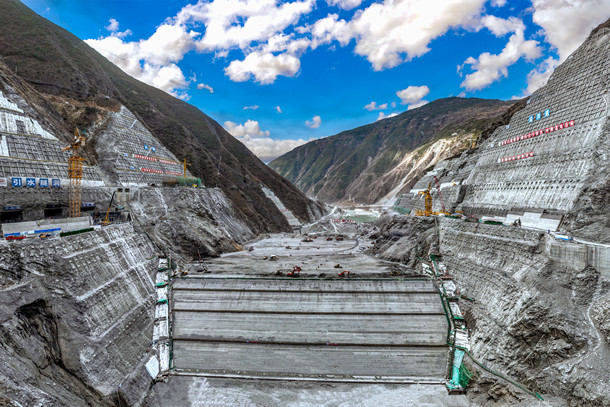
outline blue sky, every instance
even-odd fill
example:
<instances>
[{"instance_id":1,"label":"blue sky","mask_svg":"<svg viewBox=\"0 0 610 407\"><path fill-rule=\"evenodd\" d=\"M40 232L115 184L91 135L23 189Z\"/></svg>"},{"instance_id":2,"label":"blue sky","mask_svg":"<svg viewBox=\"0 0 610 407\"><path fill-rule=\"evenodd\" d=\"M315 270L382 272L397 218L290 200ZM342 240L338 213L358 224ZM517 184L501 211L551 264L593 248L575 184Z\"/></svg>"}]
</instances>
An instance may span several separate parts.
<instances>
[{"instance_id":1,"label":"blue sky","mask_svg":"<svg viewBox=\"0 0 610 407\"><path fill-rule=\"evenodd\" d=\"M30 8L84 40L132 76L188 101L219 122L265 161L308 141L372 122L443 97L456 96L507 99L528 95L544 83L558 63L564 60L586 37L592 28L610 17L610 0L404 0L400 1L324 0L292 0L284 2L273 0L103 0L21 0Z\"/></svg>"}]
</instances>

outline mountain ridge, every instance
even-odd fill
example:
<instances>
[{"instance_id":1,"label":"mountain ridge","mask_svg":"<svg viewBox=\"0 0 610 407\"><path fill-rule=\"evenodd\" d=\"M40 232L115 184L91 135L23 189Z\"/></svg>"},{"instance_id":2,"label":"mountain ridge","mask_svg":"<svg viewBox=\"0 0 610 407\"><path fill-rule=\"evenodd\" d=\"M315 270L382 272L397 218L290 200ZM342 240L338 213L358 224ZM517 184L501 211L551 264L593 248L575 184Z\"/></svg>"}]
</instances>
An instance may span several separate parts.
<instances>
[{"instance_id":1,"label":"mountain ridge","mask_svg":"<svg viewBox=\"0 0 610 407\"><path fill-rule=\"evenodd\" d=\"M467 149L468 145L467 139L480 137L493 122L500 122L501 115L516 103L497 100L451 97L436 100L419 108L404 112L396 116L349 130L302 145L274 160L269 165L281 175L287 178L308 195L317 199L335 203L348 202L371 204L382 199L400 183L404 185L397 193L410 187L416 178L415 173L410 182L403 179L415 166L416 157L407 157L423 146L444 139L454 139L451 148L445 150L443 157L430 157L431 161L427 163L420 163L422 170L440 159ZM405 160L410 162L395 172Z\"/></svg>"}]
</instances>

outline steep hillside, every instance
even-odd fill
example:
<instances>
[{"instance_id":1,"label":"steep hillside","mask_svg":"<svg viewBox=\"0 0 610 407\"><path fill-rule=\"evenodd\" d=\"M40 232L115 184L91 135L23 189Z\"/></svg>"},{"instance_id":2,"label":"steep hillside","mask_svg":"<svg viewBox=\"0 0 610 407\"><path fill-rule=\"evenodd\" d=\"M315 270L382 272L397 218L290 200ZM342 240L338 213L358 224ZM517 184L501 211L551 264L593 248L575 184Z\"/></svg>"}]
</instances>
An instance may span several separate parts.
<instances>
[{"instance_id":1,"label":"steep hillside","mask_svg":"<svg viewBox=\"0 0 610 407\"><path fill-rule=\"evenodd\" d=\"M426 168L444 158L449 157L467 149L470 139L479 137L482 131L499 118L514 102L454 97L435 101L420 108L405 112L397 116L341 133L337 135L307 143L276 159L269 166L290 180L308 195L329 202L351 201L359 203L375 203L389 194L394 195L409 189ZM428 154L423 146L430 147L439 140L443 142L434 146L434 154Z\"/></svg>"},{"instance_id":2,"label":"steep hillside","mask_svg":"<svg viewBox=\"0 0 610 407\"><path fill-rule=\"evenodd\" d=\"M139 117L152 133L178 158L186 158L192 165L189 169L195 175L202 178L206 186L220 187L241 211L237 215L257 231L271 231L288 227L284 218L259 187L263 184L270 188L295 215L303 220L309 220L322 209L306 198L297 188L271 170L216 122L194 107L162 91L138 81L125 73L72 34L41 17L16 0L0 1L0 13L3 17L3 23L0 27L0 56L11 70L40 93L29 96L45 103L47 118L46 122L58 123L63 134L70 135L75 125L84 128L90 127L101 111L122 104ZM92 155L88 161L96 161Z\"/></svg>"}]
</instances>

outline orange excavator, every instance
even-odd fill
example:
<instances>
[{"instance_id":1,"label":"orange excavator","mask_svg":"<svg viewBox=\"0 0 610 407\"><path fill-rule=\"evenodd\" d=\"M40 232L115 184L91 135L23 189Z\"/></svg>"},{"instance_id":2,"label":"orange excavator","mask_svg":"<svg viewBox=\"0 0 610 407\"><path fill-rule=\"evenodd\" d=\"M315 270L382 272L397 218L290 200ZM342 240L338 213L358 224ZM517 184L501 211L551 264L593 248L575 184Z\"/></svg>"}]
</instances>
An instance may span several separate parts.
<instances>
[{"instance_id":1,"label":"orange excavator","mask_svg":"<svg viewBox=\"0 0 610 407\"><path fill-rule=\"evenodd\" d=\"M288 273L287 272L287 276L292 277L296 277L300 275L301 267L297 266L294 266L292 271Z\"/></svg>"}]
</instances>

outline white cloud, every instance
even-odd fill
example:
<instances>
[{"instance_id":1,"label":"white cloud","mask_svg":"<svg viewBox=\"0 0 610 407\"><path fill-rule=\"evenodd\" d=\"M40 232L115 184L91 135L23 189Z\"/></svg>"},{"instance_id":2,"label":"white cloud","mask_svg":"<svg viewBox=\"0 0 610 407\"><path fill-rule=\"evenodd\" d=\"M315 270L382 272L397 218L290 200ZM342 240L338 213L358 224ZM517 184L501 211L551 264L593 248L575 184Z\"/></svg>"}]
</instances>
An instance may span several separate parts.
<instances>
[{"instance_id":1,"label":"white cloud","mask_svg":"<svg viewBox=\"0 0 610 407\"><path fill-rule=\"evenodd\" d=\"M380 110L384 110L388 108L388 104L386 103L379 105L374 101L373 101L368 104L364 106L364 110L365 109L369 111Z\"/></svg>"},{"instance_id":2,"label":"white cloud","mask_svg":"<svg viewBox=\"0 0 610 407\"><path fill-rule=\"evenodd\" d=\"M500 23L493 28L487 26L493 33L498 33L510 26L515 29L515 33L510 37L508 42L500 54L491 54L488 52L481 53L478 58L471 57L467 58L463 65L457 68L460 74L466 64L470 66L473 72L467 75L460 86L469 91L482 89L504 77L508 77L508 66L512 65L522 58L532 61L541 55L541 50L538 45L538 41L524 39L524 25L511 22L504 24Z\"/></svg>"},{"instance_id":3,"label":"white cloud","mask_svg":"<svg viewBox=\"0 0 610 407\"><path fill-rule=\"evenodd\" d=\"M150 38L138 41L124 41L122 37L123 33L114 33L107 37L85 40L86 43L95 49L128 74L142 81L176 96L182 95L184 99L184 94L179 92L188 86L188 82L177 64L193 46L193 38L198 34L194 32L187 32L184 27L167 24L162 24Z\"/></svg>"},{"instance_id":4,"label":"white cloud","mask_svg":"<svg viewBox=\"0 0 610 407\"><path fill-rule=\"evenodd\" d=\"M265 138L253 138L246 140L238 139L243 143L260 159L264 162L267 163L301 145L302 145L308 142L302 139L294 140L290 139L280 140L267 137Z\"/></svg>"},{"instance_id":5,"label":"white cloud","mask_svg":"<svg viewBox=\"0 0 610 407\"><path fill-rule=\"evenodd\" d=\"M339 41L341 45L346 45L351 40L352 36L348 24L345 20L338 20L338 14L329 14L328 16L322 19L318 20L312 25L296 29L301 33L310 32L312 36L311 48L314 49L323 44L327 44L334 40Z\"/></svg>"},{"instance_id":6,"label":"white cloud","mask_svg":"<svg viewBox=\"0 0 610 407\"><path fill-rule=\"evenodd\" d=\"M224 50L234 48L246 49L254 42L267 40L276 34L282 32L289 26L297 23L302 15L308 14L313 8L315 0L305 0L278 4L277 0L217 0L209 2L200 1L196 4L184 6L175 19L179 24L194 23L204 24L206 28L204 36L196 42L199 50Z\"/></svg>"},{"instance_id":7,"label":"white cloud","mask_svg":"<svg viewBox=\"0 0 610 407\"><path fill-rule=\"evenodd\" d=\"M244 124L239 124L229 121L224 122L224 128L237 139L243 143L256 155L264 162L268 162L289 151L307 142L301 139L297 140L278 140L270 138L270 132L261 130L259 123L256 121L248 119Z\"/></svg>"},{"instance_id":8,"label":"white cloud","mask_svg":"<svg viewBox=\"0 0 610 407\"><path fill-rule=\"evenodd\" d=\"M534 22L543 28L547 42L557 49L562 63L587 37L593 28L608 19L610 15L610 2L606 0L532 0L534 12L532 17Z\"/></svg>"},{"instance_id":9,"label":"white cloud","mask_svg":"<svg viewBox=\"0 0 610 407\"><path fill-rule=\"evenodd\" d=\"M349 10L359 6L362 2L362 0L326 0L327 4L331 6L337 6L342 9L347 10Z\"/></svg>"},{"instance_id":10,"label":"white cloud","mask_svg":"<svg viewBox=\"0 0 610 407\"><path fill-rule=\"evenodd\" d=\"M128 29L127 31L121 32L119 30L119 23L116 19L112 18L109 21L109 25L104 28L112 34L110 35L115 37L122 38L123 38L132 34L132 31Z\"/></svg>"},{"instance_id":11,"label":"white cloud","mask_svg":"<svg viewBox=\"0 0 610 407\"><path fill-rule=\"evenodd\" d=\"M282 114L283 113L281 108L279 105L275 107L276 110L278 114Z\"/></svg>"},{"instance_id":12,"label":"white cloud","mask_svg":"<svg viewBox=\"0 0 610 407\"><path fill-rule=\"evenodd\" d=\"M423 55L429 51L428 44L434 39L442 35L452 28L463 27L475 27L484 4L486 0L406 0L400 1L386 0L382 3L374 3L362 11L357 11L352 21L338 20L337 14L332 14L309 27L313 37L312 47L329 42L334 39L344 45L352 39L356 40L355 53L366 57L376 70L394 67L407 60Z\"/></svg>"},{"instance_id":13,"label":"white cloud","mask_svg":"<svg viewBox=\"0 0 610 407\"><path fill-rule=\"evenodd\" d=\"M559 60L552 57L549 57L528 73L527 78L527 87L523 95L513 98L518 99L530 95L534 92L541 87L545 85L557 66L559 65Z\"/></svg>"},{"instance_id":14,"label":"white cloud","mask_svg":"<svg viewBox=\"0 0 610 407\"><path fill-rule=\"evenodd\" d=\"M112 18L109 21L109 25L105 27L106 29L107 30L111 32L115 32L119 30L119 23L116 19Z\"/></svg>"},{"instance_id":15,"label":"white cloud","mask_svg":"<svg viewBox=\"0 0 610 407\"><path fill-rule=\"evenodd\" d=\"M293 55L285 54L275 55L270 53L252 52L243 61L235 60L231 62L227 68L225 68L225 72L234 82L243 82L252 78L257 82L264 84L270 84L274 82L279 75L291 77L297 74L300 69L300 62L299 58Z\"/></svg>"},{"instance_id":16,"label":"white cloud","mask_svg":"<svg viewBox=\"0 0 610 407\"><path fill-rule=\"evenodd\" d=\"M519 30L523 31L525 30L525 26L522 20L512 17L505 19L490 15L485 15L481 20L481 25L486 28L490 30L496 37L500 37L506 35L506 34L515 32Z\"/></svg>"},{"instance_id":17,"label":"white cloud","mask_svg":"<svg viewBox=\"0 0 610 407\"><path fill-rule=\"evenodd\" d=\"M306 121L306 126L310 128L311 129L315 129L320 127L321 123L321 117L319 116L314 116L311 121Z\"/></svg>"},{"instance_id":18,"label":"white cloud","mask_svg":"<svg viewBox=\"0 0 610 407\"><path fill-rule=\"evenodd\" d=\"M225 121L224 128L232 135L237 138L242 138L247 139L261 137L270 137L270 131L262 131L258 122L253 120L248 119L244 124L239 124L229 121Z\"/></svg>"},{"instance_id":19,"label":"white cloud","mask_svg":"<svg viewBox=\"0 0 610 407\"><path fill-rule=\"evenodd\" d=\"M202 83L200 83L197 85L197 89L201 90L204 89L208 90L210 93L214 93L214 89L210 86L206 84Z\"/></svg>"},{"instance_id":20,"label":"white cloud","mask_svg":"<svg viewBox=\"0 0 610 407\"><path fill-rule=\"evenodd\" d=\"M492 0L491 3L493 7L502 7L506 4L507 0Z\"/></svg>"},{"instance_id":21,"label":"white cloud","mask_svg":"<svg viewBox=\"0 0 610 407\"><path fill-rule=\"evenodd\" d=\"M376 120L377 121L379 121L388 118L394 117L398 115L398 113L390 113L390 114L386 116L384 112L379 112L379 114Z\"/></svg>"},{"instance_id":22,"label":"white cloud","mask_svg":"<svg viewBox=\"0 0 610 407\"><path fill-rule=\"evenodd\" d=\"M243 110L255 110L259 109L259 105L252 105L250 106L245 106L244 105Z\"/></svg>"},{"instance_id":23,"label":"white cloud","mask_svg":"<svg viewBox=\"0 0 610 407\"><path fill-rule=\"evenodd\" d=\"M410 104L408 105L420 103L425 96L430 92L429 88L425 85L421 86L410 86L405 89L397 91L396 94L401 100L401 104Z\"/></svg>"}]
</instances>

